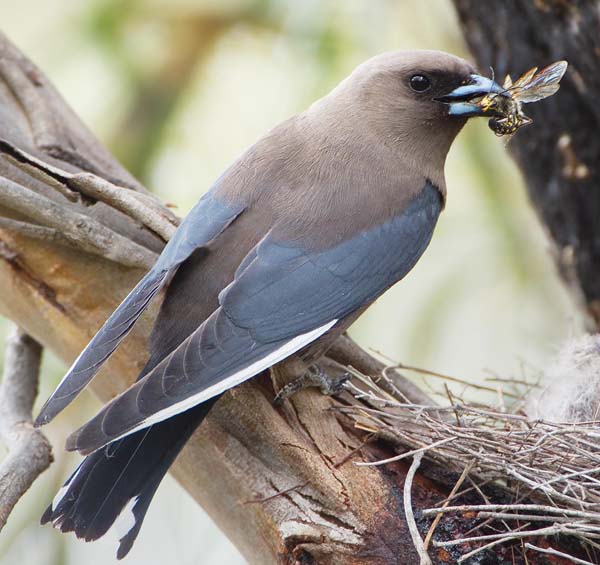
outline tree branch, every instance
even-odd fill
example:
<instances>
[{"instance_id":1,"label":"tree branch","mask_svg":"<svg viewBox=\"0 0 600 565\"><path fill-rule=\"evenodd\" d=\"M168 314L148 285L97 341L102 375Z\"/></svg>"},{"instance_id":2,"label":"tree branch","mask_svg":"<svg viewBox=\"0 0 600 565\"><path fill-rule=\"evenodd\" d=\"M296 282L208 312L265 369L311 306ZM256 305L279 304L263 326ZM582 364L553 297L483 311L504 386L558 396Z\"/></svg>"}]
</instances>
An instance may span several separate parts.
<instances>
[{"instance_id":1,"label":"tree branch","mask_svg":"<svg viewBox=\"0 0 600 565\"><path fill-rule=\"evenodd\" d=\"M157 234L166 242L170 239L179 223L178 219L166 209L148 196L122 186L116 186L110 182L92 173L79 173L73 174L44 162L4 140L0 140L0 152L4 153L27 167L29 174L34 173L36 177L47 182L54 180L54 186L71 201L77 201L76 191L95 201L102 202L126 214Z\"/></svg>"},{"instance_id":2,"label":"tree branch","mask_svg":"<svg viewBox=\"0 0 600 565\"><path fill-rule=\"evenodd\" d=\"M39 475L46 470L52 461L51 445L40 430L33 428L32 419L32 408L37 395L40 363L42 348L40 344L18 329L7 339L3 380L0 386L0 436L8 448L8 454L0 465L0 532L4 526L13 508Z\"/></svg>"},{"instance_id":3,"label":"tree branch","mask_svg":"<svg viewBox=\"0 0 600 565\"><path fill-rule=\"evenodd\" d=\"M94 219L56 203L49 199L7 179L0 178L0 205L32 219L49 228L59 230L70 243L90 253L101 256L125 266L149 269L157 259L157 255L113 231Z\"/></svg>"},{"instance_id":4,"label":"tree branch","mask_svg":"<svg viewBox=\"0 0 600 565\"><path fill-rule=\"evenodd\" d=\"M4 229L14 233L20 234L32 238L71 246L75 248L80 246L74 244L62 234L59 230L52 228L15 220L8 218L0 217L0 230Z\"/></svg>"}]
</instances>

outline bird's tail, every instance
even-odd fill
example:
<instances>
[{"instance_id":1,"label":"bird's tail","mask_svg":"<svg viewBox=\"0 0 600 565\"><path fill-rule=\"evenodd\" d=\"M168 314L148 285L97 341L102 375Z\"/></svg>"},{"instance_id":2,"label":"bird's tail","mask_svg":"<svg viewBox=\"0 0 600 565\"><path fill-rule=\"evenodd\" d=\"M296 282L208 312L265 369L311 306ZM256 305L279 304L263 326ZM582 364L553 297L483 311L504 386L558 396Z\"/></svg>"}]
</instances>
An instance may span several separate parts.
<instances>
[{"instance_id":1,"label":"bird's tail","mask_svg":"<svg viewBox=\"0 0 600 565\"><path fill-rule=\"evenodd\" d=\"M118 559L123 558L130 550L137 536L149 505L163 477L186 442L205 417L216 399L210 401L153 426L114 442L86 457L60 490L41 518L41 524L50 522L63 532L73 531L77 537L90 541L99 539L113 527L119 537Z\"/></svg>"}]
</instances>

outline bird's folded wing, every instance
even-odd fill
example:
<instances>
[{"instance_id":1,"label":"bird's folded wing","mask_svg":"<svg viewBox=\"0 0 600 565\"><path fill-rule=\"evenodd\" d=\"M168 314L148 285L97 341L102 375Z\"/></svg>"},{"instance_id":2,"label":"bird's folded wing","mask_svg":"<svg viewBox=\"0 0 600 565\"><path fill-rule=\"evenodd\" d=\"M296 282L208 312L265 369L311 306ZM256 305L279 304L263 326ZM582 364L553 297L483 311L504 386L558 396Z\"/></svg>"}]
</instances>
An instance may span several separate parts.
<instances>
[{"instance_id":1,"label":"bird's folded wing","mask_svg":"<svg viewBox=\"0 0 600 565\"><path fill-rule=\"evenodd\" d=\"M129 389L105 406L98 415L72 435L67 442L67 449L89 453L112 441L184 411L235 386L303 348L320 337L347 315L373 300L412 268L429 242L441 208L441 198L436 188L428 184L402 214L334 246L311 250L276 239L273 232L269 233L240 265L234 280L219 296L220 307L172 353Z\"/></svg>"},{"instance_id":2,"label":"bird's folded wing","mask_svg":"<svg viewBox=\"0 0 600 565\"><path fill-rule=\"evenodd\" d=\"M181 263L187 259L195 250L207 245L219 235L243 210L243 206L237 206L219 199L209 192L202 198L180 226L161 254L157 262L130 293L108 319L75 361L50 398L45 403L36 420L36 426L48 423L73 400L95 375L125 337L153 298Z\"/></svg>"}]
</instances>

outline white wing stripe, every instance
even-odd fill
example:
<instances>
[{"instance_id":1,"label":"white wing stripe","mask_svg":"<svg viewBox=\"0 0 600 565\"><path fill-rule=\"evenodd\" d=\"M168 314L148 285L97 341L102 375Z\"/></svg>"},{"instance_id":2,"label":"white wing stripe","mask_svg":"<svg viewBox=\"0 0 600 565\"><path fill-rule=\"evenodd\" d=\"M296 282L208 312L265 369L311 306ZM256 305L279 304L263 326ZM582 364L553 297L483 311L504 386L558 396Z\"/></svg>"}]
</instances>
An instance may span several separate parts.
<instances>
[{"instance_id":1,"label":"white wing stripe","mask_svg":"<svg viewBox=\"0 0 600 565\"><path fill-rule=\"evenodd\" d=\"M314 330L295 337L267 356L256 361L247 367L209 387L200 392L155 413L127 432L111 440L111 442L116 441L133 433L169 418L185 411L205 401L226 391L290 356L318 338L339 321L335 319L330 322Z\"/></svg>"}]
</instances>

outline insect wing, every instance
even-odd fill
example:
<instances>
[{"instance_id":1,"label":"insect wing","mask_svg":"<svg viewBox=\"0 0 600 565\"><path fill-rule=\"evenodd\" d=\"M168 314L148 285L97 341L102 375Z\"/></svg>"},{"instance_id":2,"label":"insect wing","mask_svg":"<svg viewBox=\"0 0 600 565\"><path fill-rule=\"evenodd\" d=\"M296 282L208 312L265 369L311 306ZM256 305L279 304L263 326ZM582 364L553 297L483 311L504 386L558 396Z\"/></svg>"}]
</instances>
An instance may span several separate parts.
<instances>
[{"instance_id":1,"label":"insect wing","mask_svg":"<svg viewBox=\"0 0 600 565\"><path fill-rule=\"evenodd\" d=\"M517 79L515 81L511 86L511 90L525 87L531 82L537 71L539 67L533 67L524 73Z\"/></svg>"},{"instance_id":2,"label":"insect wing","mask_svg":"<svg viewBox=\"0 0 600 565\"><path fill-rule=\"evenodd\" d=\"M567 61L559 61L544 68L535 74L531 74L531 70L517 80L509 91L514 98L522 103L529 103L538 101L548 97L557 92L560 86L559 84L567 69ZM527 77L528 81L522 81L522 79Z\"/></svg>"}]
</instances>

